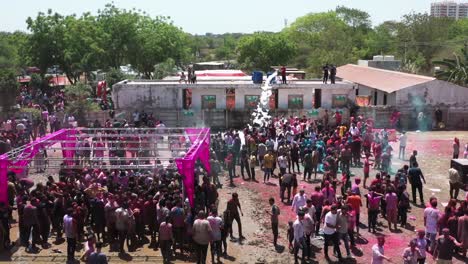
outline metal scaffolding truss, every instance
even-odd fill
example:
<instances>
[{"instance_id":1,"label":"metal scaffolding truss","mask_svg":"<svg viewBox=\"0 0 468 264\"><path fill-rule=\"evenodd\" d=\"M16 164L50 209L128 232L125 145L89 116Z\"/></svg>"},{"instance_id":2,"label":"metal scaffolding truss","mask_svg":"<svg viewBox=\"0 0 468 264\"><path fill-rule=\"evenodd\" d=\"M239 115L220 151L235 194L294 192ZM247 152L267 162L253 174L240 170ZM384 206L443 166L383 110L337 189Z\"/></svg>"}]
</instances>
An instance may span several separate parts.
<instances>
[{"instance_id":1,"label":"metal scaffolding truss","mask_svg":"<svg viewBox=\"0 0 468 264\"><path fill-rule=\"evenodd\" d=\"M111 169L149 169L159 167L173 166L174 159L182 157L189 151L192 141L199 137L200 133L187 133L187 128L171 128L162 127L158 128L83 128L73 129L73 136L60 139L51 138L45 141L38 140L12 150L6 154L10 163L9 168L20 169L26 168L39 170L50 169L91 167ZM65 158L58 151L64 152L69 151L74 152L74 156ZM33 149L41 151L32 151Z\"/></svg>"},{"instance_id":2,"label":"metal scaffolding truss","mask_svg":"<svg viewBox=\"0 0 468 264\"><path fill-rule=\"evenodd\" d=\"M169 167L180 172L184 176L183 181L185 192L192 206L194 202L194 164L198 160L204 165L208 172L210 171L209 156L210 128L199 129L195 128L161 128L108 128L98 129L82 128L62 129L0 156L0 202L7 202L8 177L6 173L10 170L27 175L30 170L34 168L38 170L66 168L74 169L91 168L136 170L149 170ZM100 146L96 145L100 142Z\"/></svg>"}]
</instances>

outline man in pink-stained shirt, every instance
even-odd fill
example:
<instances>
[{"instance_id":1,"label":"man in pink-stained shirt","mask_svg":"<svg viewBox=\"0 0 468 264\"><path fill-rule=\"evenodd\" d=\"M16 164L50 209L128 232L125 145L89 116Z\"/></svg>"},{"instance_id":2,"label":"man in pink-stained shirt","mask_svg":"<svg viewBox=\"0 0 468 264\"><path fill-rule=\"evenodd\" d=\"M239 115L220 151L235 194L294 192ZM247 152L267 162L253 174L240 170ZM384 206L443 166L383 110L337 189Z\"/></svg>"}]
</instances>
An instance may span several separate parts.
<instances>
[{"instance_id":1,"label":"man in pink-stained shirt","mask_svg":"<svg viewBox=\"0 0 468 264\"><path fill-rule=\"evenodd\" d=\"M328 200L332 205L336 200L336 194L335 190L331 187L329 181L325 181L324 186L323 190L322 188L322 193L324 197L325 200Z\"/></svg>"},{"instance_id":2,"label":"man in pink-stained shirt","mask_svg":"<svg viewBox=\"0 0 468 264\"><path fill-rule=\"evenodd\" d=\"M170 222L170 217L166 215L165 221L161 223L161 224L159 228L159 241L161 249L161 251L165 263L169 263L171 254L170 251L171 246L173 239L172 225Z\"/></svg>"},{"instance_id":3,"label":"man in pink-stained shirt","mask_svg":"<svg viewBox=\"0 0 468 264\"><path fill-rule=\"evenodd\" d=\"M324 196L322 192L321 191L320 186L316 186L314 192L312 192L310 196L310 200L312 201L312 204L315 208L315 218L316 220L315 224L316 226L315 233L317 236L320 228L320 220L322 212L322 209L324 201Z\"/></svg>"},{"instance_id":4,"label":"man in pink-stained shirt","mask_svg":"<svg viewBox=\"0 0 468 264\"><path fill-rule=\"evenodd\" d=\"M374 187L372 186L370 190L369 194L366 195L367 200L368 216L368 231L371 232L371 228L375 234L376 233L377 219L377 218L379 211L380 205L380 201L382 197L382 194L377 193L374 191Z\"/></svg>"},{"instance_id":5,"label":"man in pink-stained shirt","mask_svg":"<svg viewBox=\"0 0 468 264\"><path fill-rule=\"evenodd\" d=\"M397 230L398 214L398 198L395 192L394 186L390 186L387 190L387 192L385 196L386 206L386 213L388 224L389 230L391 230L391 224L395 225L394 226L394 229Z\"/></svg>"}]
</instances>

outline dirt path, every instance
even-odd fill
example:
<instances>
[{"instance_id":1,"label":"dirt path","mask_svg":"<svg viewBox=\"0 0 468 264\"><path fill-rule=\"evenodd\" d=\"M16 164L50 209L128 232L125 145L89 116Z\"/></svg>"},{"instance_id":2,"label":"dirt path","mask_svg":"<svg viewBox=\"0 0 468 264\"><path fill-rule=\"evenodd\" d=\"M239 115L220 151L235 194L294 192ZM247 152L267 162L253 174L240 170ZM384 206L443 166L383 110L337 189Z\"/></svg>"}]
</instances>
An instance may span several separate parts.
<instances>
[{"instance_id":1,"label":"dirt path","mask_svg":"<svg viewBox=\"0 0 468 264\"><path fill-rule=\"evenodd\" d=\"M272 241L273 237L270 228L270 220L265 212L269 207L262 197L259 197L259 194L240 184L235 187L230 187L226 178L224 185L225 187L219 190L220 198L219 212L223 212L226 208L227 201L230 199L233 192L237 192L240 200L244 215L241 218L243 233L246 238L243 242L236 241L232 242L228 242L228 255L233 257L226 259L222 259L223 263L242 263L246 264L259 263L293 263L292 255L287 254L287 246L284 228L280 229L279 249L275 250ZM234 237L238 239L238 230L237 223L233 224Z\"/></svg>"}]
</instances>

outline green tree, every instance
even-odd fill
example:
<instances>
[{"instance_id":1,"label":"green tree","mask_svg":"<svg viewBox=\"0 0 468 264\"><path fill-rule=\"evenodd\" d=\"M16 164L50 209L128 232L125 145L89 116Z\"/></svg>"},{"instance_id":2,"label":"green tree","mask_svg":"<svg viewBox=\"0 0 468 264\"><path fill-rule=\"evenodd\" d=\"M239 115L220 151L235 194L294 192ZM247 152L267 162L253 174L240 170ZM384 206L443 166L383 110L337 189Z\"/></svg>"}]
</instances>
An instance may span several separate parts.
<instances>
[{"instance_id":1,"label":"green tree","mask_svg":"<svg viewBox=\"0 0 468 264\"><path fill-rule=\"evenodd\" d=\"M65 107L65 112L70 115L73 115L77 121L79 126L83 126L87 125L86 116L87 113L99 110L99 105L90 98L92 94L92 90L91 86L80 83L76 83L78 84L67 86L65 89L65 96L67 104Z\"/></svg>"},{"instance_id":2,"label":"green tree","mask_svg":"<svg viewBox=\"0 0 468 264\"><path fill-rule=\"evenodd\" d=\"M278 65L285 65L293 58L296 53L296 45L291 41L283 33L272 33L258 32L251 35L240 38L237 48L238 55L238 61L244 69L252 70L259 69L257 70L269 71L271 66Z\"/></svg>"},{"instance_id":3,"label":"green tree","mask_svg":"<svg viewBox=\"0 0 468 264\"><path fill-rule=\"evenodd\" d=\"M222 36L223 40L222 45L216 48L215 53L216 59L222 60L226 60L233 59L235 56L237 41L233 36L229 34L226 34Z\"/></svg>"},{"instance_id":4,"label":"green tree","mask_svg":"<svg viewBox=\"0 0 468 264\"><path fill-rule=\"evenodd\" d=\"M11 45L15 47L17 55L17 66L23 68L33 65L31 63L31 59L28 53L28 43L30 35L24 32L18 31L16 31L9 35L9 37Z\"/></svg>"},{"instance_id":5,"label":"green tree","mask_svg":"<svg viewBox=\"0 0 468 264\"><path fill-rule=\"evenodd\" d=\"M13 34L1 32L0 35L0 106L3 111L11 110L10 109L15 103L16 97L18 94L18 85L16 77L17 75L20 58L18 52L18 46L14 45L16 44L13 38Z\"/></svg>"},{"instance_id":6,"label":"green tree","mask_svg":"<svg viewBox=\"0 0 468 264\"><path fill-rule=\"evenodd\" d=\"M468 35L468 19L461 19L457 20L452 24L448 30L449 38L452 39L459 39L466 40Z\"/></svg>"},{"instance_id":7,"label":"green tree","mask_svg":"<svg viewBox=\"0 0 468 264\"><path fill-rule=\"evenodd\" d=\"M17 31L13 33L4 32L0 32L0 68L13 68L17 69L21 67L27 66L28 56L24 51L27 44L28 35L22 32Z\"/></svg>"},{"instance_id":8,"label":"green tree","mask_svg":"<svg viewBox=\"0 0 468 264\"><path fill-rule=\"evenodd\" d=\"M64 37L66 29L64 25L64 17L57 13L53 13L50 8L46 14L41 12L40 11L35 19L29 17L26 21L31 34L28 40L28 53L31 59L31 63L39 68L43 77L46 73L48 68L59 64L64 61L63 51L64 49Z\"/></svg>"},{"instance_id":9,"label":"green tree","mask_svg":"<svg viewBox=\"0 0 468 264\"><path fill-rule=\"evenodd\" d=\"M171 75L177 73L177 67L175 63L174 59L170 58L163 62L156 65L155 64L154 79L163 79L163 78Z\"/></svg>"},{"instance_id":10,"label":"green tree","mask_svg":"<svg viewBox=\"0 0 468 264\"><path fill-rule=\"evenodd\" d=\"M401 24L397 22L391 21L387 21L374 28L374 30L370 31L365 40L365 44L367 51L367 57L371 57L374 55L382 54L380 55L389 54L396 54L398 48L398 44L397 35Z\"/></svg>"},{"instance_id":11,"label":"green tree","mask_svg":"<svg viewBox=\"0 0 468 264\"><path fill-rule=\"evenodd\" d=\"M334 12L328 12L324 13L312 13L299 18L287 28L284 31L289 38L297 44L299 51L295 61L297 66L308 69L308 71L319 75L322 66L327 63L338 65L346 64L351 62L355 63L358 57L355 53L351 31L349 26Z\"/></svg>"},{"instance_id":12,"label":"green tree","mask_svg":"<svg viewBox=\"0 0 468 264\"><path fill-rule=\"evenodd\" d=\"M14 43L11 43L10 34L4 32L0 32L0 68L15 68L18 64L19 59L19 55L16 48L15 49Z\"/></svg>"},{"instance_id":13,"label":"green tree","mask_svg":"<svg viewBox=\"0 0 468 264\"><path fill-rule=\"evenodd\" d=\"M365 40L367 36L372 30L370 16L367 12L357 9L349 8L342 6L338 6L335 11L337 16L345 22L349 27L348 31L352 31L347 34L350 34L353 44L353 53L359 58L369 58L368 51L365 47Z\"/></svg>"},{"instance_id":14,"label":"green tree","mask_svg":"<svg viewBox=\"0 0 468 264\"><path fill-rule=\"evenodd\" d=\"M449 36L449 32L448 30L454 22L454 20L447 18L443 18L433 17L427 14L413 14L405 15L401 23L403 26L399 28L397 39L402 45L399 46L399 53L408 61L416 61L420 55L424 58L424 62L421 66L421 70L426 73L431 71L432 67L432 61L434 57L444 46Z\"/></svg>"},{"instance_id":15,"label":"green tree","mask_svg":"<svg viewBox=\"0 0 468 264\"><path fill-rule=\"evenodd\" d=\"M208 47L208 45L205 38L202 36L194 35L190 35L192 36L189 36L188 44L189 50L189 58L192 62L196 62L203 58L201 58L202 50Z\"/></svg>"},{"instance_id":16,"label":"green tree","mask_svg":"<svg viewBox=\"0 0 468 264\"><path fill-rule=\"evenodd\" d=\"M46 78L42 78L39 74L35 73L31 74L31 79L29 83L29 85L32 89L37 90L44 90L48 85L48 79Z\"/></svg>"},{"instance_id":17,"label":"green tree","mask_svg":"<svg viewBox=\"0 0 468 264\"><path fill-rule=\"evenodd\" d=\"M106 82L108 87L112 89L112 87L114 84L119 82L125 79L125 75L120 71L120 67L119 69L112 69L107 72L106 77Z\"/></svg>"},{"instance_id":18,"label":"green tree","mask_svg":"<svg viewBox=\"0 0 468 264\"><path fill-rule=\"evenodd\" d=\"M151 79L152 75L155 70L155 65L165 62L170 58L179 63L183 62L186 58L188 53L187 44L187 36L182 30L175 26L165 17L157 17L155 20L148 17L140 17L136 37L136 41L129 60L134 67L143 74L144 78Z\"/></svg>"},{"instance_id":19,"label":"green tree","mask_svg":"<svg viewBox=\"0 0 468 264\"><path fill-rule=\"evenodd\" d=\"M102 39L100 42L100 49L105 51L100 59L100 64L102 68L106 69L109 67L116 69L123 65L128 61L131 47L137 40L138 24L140 18L140 14L133 10L120 9L111 4L107 4L104 9L98 11L97 22Z\"/></svg>"},{"instance_id":20,"label":"green tree","mask_svg":"<svg viewBox=\"0 0 468 264\"><path fill-rule=\"evenodd\" d=\"M96 18L89 13L85 13L81 17L77 18L74 16L68 16L65 18L64 23L66 30L64 34L63 44L63 56L59 63L60 68L64 71L71 83L74 84L78 82L82 73L84 73L89 80L92 71L98 68L99 62L99 58L102 57L105 52L101 47L103 41L101 28L96 27Z\"/></svg>"},{"instance_id":21,"label":"green tree","mask_svg":"<svg viewBox=\"0 0 468 264\"><path fill-rule=\"evenodd\" d=\"M461 50L461 55L454 53L454 59L444 59L440 61L434 61L434 64L437 65L442 66L442 69L436 71L435 74L436 78L447 81L452 82L456 84L468 87L468 45L466 44Z\"/></svg>"},{"instance_id":22,"label":"green tree","mask_svg":"<svg viewBox=\"0 0 468 264\"><path fill-rule=\"evenodd\" d=\"M18 94L18 84L16 78L16 73L14 70L6 68L0 68L0 106L2 111L6 111L10 109L15 103L16 97Z\"/></svg>"},{"instance_id":23,"label":"green tree","mask_svg":"<svg viewBox=\"0 0 468 264\"><path fill-rule=\"evenodd\" d=\"M344 6L338 6L335 11L338 17L342 19L349 26L354 29L358 30L367 31L371 30L371 23L370 16L367 12L359 10L359 9L348 8Z\"/></svg>"}]
</instances>

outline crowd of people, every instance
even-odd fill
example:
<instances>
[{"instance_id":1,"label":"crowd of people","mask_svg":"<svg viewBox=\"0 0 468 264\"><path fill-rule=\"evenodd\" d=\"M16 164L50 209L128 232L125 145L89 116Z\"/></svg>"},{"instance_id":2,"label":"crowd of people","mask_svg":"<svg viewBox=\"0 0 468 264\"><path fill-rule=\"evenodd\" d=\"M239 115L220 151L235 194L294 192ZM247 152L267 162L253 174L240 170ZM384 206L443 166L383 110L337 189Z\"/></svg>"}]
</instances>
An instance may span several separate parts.
<instances>
[{"instance_id":1,"label":"crowd of people","mask_svg":"<svg viewBox=\"0 0 468 264\"><path fill-rule=\"evenodd\" d=\"M311 240L320 237L325 240L324 257L330 260L329 247L333 247L333 253L338 259L353 258L352 252L356 247L356 240L362 235L360 228L366 227L369 233L376 233L378 243L372 247L373 263L380 263L384 260L392 261L384 253L385 237L378 233L384 225L379 219L385 219L389 232L397 232L399 227L408 227L408 211L418 207L416 193L422 206L426 206L422 190L425 179L417 160L417 151L413 151L408 164L394 171L391 164L393 148L389 142L389 132L384 129L375 134L372 120L353 116L347 126L343 122L341 114L338 110L330 118L328 110L322 119L314 120L304 117L277 117L268 125L261 127L247 127L241 131L231 130L211 136L210 173L198 162L194 172L196 181L194 203L190 204L184 195L182 177L172 162L166 167L156 160L154 170L99 169L97 165L104 163L104 153L97 154L98 163L79 158L82 169L61 169L57 180L50 176L46 182L35 185L17 179L15 173L9 173L8 204L0 204L2 247L12 247L10 230L13 210L17 210L20 243L30 252L37 252L38 246L47 249L52 238L59 242L66 237L68 261L75 260L74 252L84 244L86 250L81 259L93 263L103 263L106 258L100 249L107 246L123 255L147 244L153 248L160 248L165 262L170 262L177 249L182 253L195 253L198 263L205 263L209 244L213 263L227 254L227 237L233 238L233 221L238 222L238 240L243 240L241 217L243 213L237 193L233 193L226 210L218 214L219 199L217 190L223 186L220 180L226 173L232 185L238 171L243 179L266 184L267 189L272 178L278 178L279 196L269 198L271 225L274 246L278 245L280 210L276 200L289 206L296 217L289 222L287 233L290 249L297 264L300 260L304 263L312 257ZM439 212L437 198L430 197L428 206L424 211L424 226L402 254L405 263L424 263L427 251L441 263L449 263L456 251L465 256L468 245L468 212L467 201L457 202L460 184L451 184L451 199L443 213ZM136 111L132 115L133 123L107 121L103 127L155 127L163 125L149 114ZM404 161L407 137L403 132L400 137L399 157ZM129 146L111 146L105 142L91 142L88 146L102 147L108 145L109 149L124 149ZM308 193L298 186L301 180L314 185L314 192ZM449 172L450 183L460 182L458 171L452 168ZM130 156L136 160L138 156L123 150L120 155L109 150L109 156L117 155ZM365 226L361 214L364 206L367 210L367 220ZM362 169L362 177L353 175L351 168L355 171ZM370 179L371 167L380 172ZM132 137L128 135L115 135L115 138ZM346 256L342 254L340 245L344 245ZM94 128L99 129L100 123L95 121ZM83 154L91 159L95 153ZM454 156L456 148L457 140L454 140ZM408 190L411 184L411 196Z\"/></svg>"},{"instance_id":2,"label":"crowd of people","mask_svg":"<svg viewBox=\"0 0 468 264\"><path fill-rule=\"evenodd\" d=\"M9 171L8 194L8 204L0 203L1 237L1 248L11 249L14 245L10 232L14 210L16 210L20 245L26 247L26 251L33 253L38 251L40 247L48 249L53 238L58 244L65 239L67 244L67 259L72 263L75 259L75 252L84 246L86 253L79 259L92 263L105 263L106 256L100 251L104 246L125 255L127 251L132 252L146 244L151 248L160 248L165 263L169 263L178 250L181 255L193 253L197 258L197 263L205 263L208 245L210 244L213 262L227 256L227 237L233 238L232 221L236 220L239 227L239 240L244 239L240 219L243 214L238 196L235 192L227 203L227 209L218 215L219 202L217 189L220 184L213 184L212 174L207 174L201 163L197 163L195 170L196 180L195 197L192 205L184 194L182 177L178 172L173 159L167 165L156 158L153 170L136 169L101 169L106 163L104 156L114 157L122 154L121 165L130 165L134 162L138 162L138 152L131 149L142 147L147 139L126 133L122 130L106 130L101 133L116 134L111 137L105 136L105 140L79 139L75 156L76 165L81 165L80 169L63 166L58 173L58 178L48 175L47 182L35 184L27 179L19 179L15 173ZM106 127L148 127L163 126L162 122L154 122L144 113L134 112L132 124L124 122L105 123ZM114 140L132 138L132 145L118 145ZM166 138L170 145L179 138ZM94 133L99 133L98 122L95 122ZM102 150L107 146L107 154ZM141 148L148 152L150 148Z\"/></svg>"},{"instance_id":3,"label":"crowd of people","mask_svg":"<svg viewBox=\"0 0 468 264\"><path fill-rule=\"evenodd\" d=\"M393 149L389 143L389 133L384 129L374 134L372 120L360 117L352 118L349 127L342 125L340 116L335 122L336 126L329 125L328 117L318 121L312 121L304 117L275 118L270 126L245 128L241 134L233 130L213 137L212 163L214 168L223 167L227 170L232 183L236 170L236 165L240 165L240 174L244 180L258 181L262 178L255 175L259 170L263 175L263 183L268 183L271 177L277 177L279 182L279 200L290 206L298 218L290 220L287 235L296 264L299 260L298 252L302 251L302 263L311 256L311 237L322 235L325 241L324 256L329 259L328 247L333 246L335 255L341 260L340 240L344 244L347 257L352 258L351 249L356 247L355 239L361 235L359 231L361 226L367 226L369 232L377 234L380 226L379 216L386 220L388 229L392 232L398 232L398 227L409 228L407 216L412 207L418 207L416 194L422 207L426 206L423 193L423 185L426 181L418 163L416 149L409 158L409 162L396 171L392 170L391 161ZM419 236L414 241L420 255L415 255L413 246L404 251L404 263L424 263L426 256L426 247L440 263L451 260L456 246L462 255L466 255L468 228L468 213L467 200L457 203L458 189L454 193L444 215L434 211L437 206L437 198L431 196L430 205L424 211L425 229L419 231ZM269 200L272 207L269 212L275 246L278 235L277 221L279 210L273 197ZM386 237L379 236L378 243L373 249L373 263L381 263L384 259L391 260L382 253ZM306 194L304 189L297 191L301 175L303 181L318 183L312 193ZM408 136L403 132L399 138L400 143L399 158L404 160ZM361 187L361 177L351 178L351 167L363 168L364 181ZM367 225L360 218L362 207L367 209ZM368 185L371 167L379 171ZM458 170L452 169L453 178L460 182ZM444 232L445 228L449 228L449 240ZM447 223L447 219L451 219L451 230ZM317 180L317 171L322 175ZM411 196L408 190L411 184Z\"/></svg>"},{"instance_id":4,"label":"crowd of people","mask_svg":"<svg viewBox=\"0 0 468 264\"><path fill-rule=\"evenodd\" d=\"M25 113L18 115L12 115L0 120L0 153L4 153L14 148L20 147L36 139L44 136L49 132L53 132L58 130L62 127L64 122L59 117L58 113L64 112L65 98L64 92L59 90L52 90L46 93L40 89L34 89L25 84L20 87L20 92L16 100L17 105L25 109L32 109L40 114L36 115L29 115Z\"/></svg>"}]
</instances>

